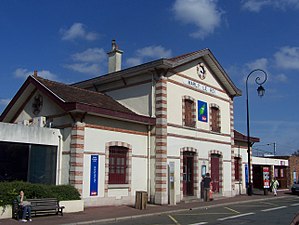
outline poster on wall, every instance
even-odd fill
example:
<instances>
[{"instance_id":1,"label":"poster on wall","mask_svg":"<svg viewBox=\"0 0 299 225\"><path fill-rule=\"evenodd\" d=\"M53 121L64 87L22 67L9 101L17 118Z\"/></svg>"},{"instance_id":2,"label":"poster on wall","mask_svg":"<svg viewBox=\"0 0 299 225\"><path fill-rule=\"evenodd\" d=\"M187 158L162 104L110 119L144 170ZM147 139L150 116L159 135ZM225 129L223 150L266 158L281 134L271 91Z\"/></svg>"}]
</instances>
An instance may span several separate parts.
<instances>
[{"instance_id":1,"label":"poster on wall","mask_svg":"<svg viewBox=\"0 0 299 225\"><path fill-rule=\"evenodd\" d=\"M269 175L270 176L269 174L270 170L269 172L269 167L263 167L263 187L266 188L270 188L270 179Z\"/></svg>"},{"instance_id":2,"label":"poster on wall","mask_svg":"<svg viewBox=\"0 0 299 225\"><path fill-rule=\"evenodd\" d=\"M207 122L208 120L208 115L207 110L208 112L207 103L202 101L198 100L198 120L202 122Z\"/></svg>"},{"instance_id":3,"label":"poster on wall","mask_svg":"<svg viewBox=\"0 0 299 225\"><path fill-rule=\"evenodd\" d=\"M245 164L245 176L246 188L248 188L249 180L249 176L248 171L249 173L248 168L248 164Z\"/></svg>"},{"instance_id":4,"label":"poster on wall","mask_svg":"<svg viewBox=\"0 0 299 225\"><path fill-rule=\"evenodd\" d=\"M90 176L90 196L97 196L98 194L98 155L91 155L91 159Z\"/></svg>"}]
</instances>

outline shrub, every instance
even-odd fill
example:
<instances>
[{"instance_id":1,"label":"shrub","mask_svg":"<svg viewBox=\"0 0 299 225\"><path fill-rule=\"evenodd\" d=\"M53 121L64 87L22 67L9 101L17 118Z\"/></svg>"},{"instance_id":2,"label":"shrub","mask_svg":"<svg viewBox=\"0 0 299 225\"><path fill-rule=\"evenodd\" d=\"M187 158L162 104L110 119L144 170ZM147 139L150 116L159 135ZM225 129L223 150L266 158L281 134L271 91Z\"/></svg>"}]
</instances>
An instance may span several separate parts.
<instances>
[{"instance_id":1,"label":"shrub","mask_svg":"<svg viewBox=\"0 0 299 225\"><path fill-rule=\"evenodd\" d=\"M15 181L13 182L0 182L0 206L5 207L5 205L11 205L13 200L16 198L20 191L20 189L24 191L27 198L56 198L61 201L62 200L80 200L80 195L77 189L70 185L54 185L36 184L28 183L20 181Z\"/></svg>"}]
</instances>

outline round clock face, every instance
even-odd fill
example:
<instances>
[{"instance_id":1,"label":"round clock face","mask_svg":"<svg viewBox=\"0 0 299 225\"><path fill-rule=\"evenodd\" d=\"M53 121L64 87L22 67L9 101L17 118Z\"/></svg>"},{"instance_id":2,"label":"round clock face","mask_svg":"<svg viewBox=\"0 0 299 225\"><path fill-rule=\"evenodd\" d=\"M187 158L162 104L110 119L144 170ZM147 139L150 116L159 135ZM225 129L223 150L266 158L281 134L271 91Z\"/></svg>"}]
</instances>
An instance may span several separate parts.
<instances>
[{"instance_id":1,"label":"round clock face","mask_svg":"<svg viewBox=\"0 0 299 225\"><path fill-rule=\"evenodd\" d=\"M197 65L197 73L200 79L203 79L201 80L205 79L206 75L206 71L203 63L201 63Z\"/></svg>"},{"instance_id":2,"label":"round clock face","mask_svg":"<svg viewBox=\"0 0 299 225\"><path fill-rule=\"evenodd\" d=\"M35 96L34 99L34 100L32 104L32 110L34 115L38 115L40 112L42 108L43 104L43 99L42 95L39 94Z\"/></svg>"}]
</instances>

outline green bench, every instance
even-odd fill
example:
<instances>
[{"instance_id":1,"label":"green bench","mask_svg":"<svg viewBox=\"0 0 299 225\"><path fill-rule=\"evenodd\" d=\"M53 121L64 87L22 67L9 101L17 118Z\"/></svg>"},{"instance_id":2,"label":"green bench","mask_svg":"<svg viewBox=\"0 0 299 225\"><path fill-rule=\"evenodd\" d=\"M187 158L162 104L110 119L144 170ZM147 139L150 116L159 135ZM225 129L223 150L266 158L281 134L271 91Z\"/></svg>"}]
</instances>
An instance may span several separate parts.
<instances>
[{"instance_id":1,"label":"green bench","mask_svg":"<svg viewBox=\"0 0 299 225\"><path fill-rule=\"evenodd\" d=\"M41 199L27 199L27 201L31 202L31 216L48 215L59 215L63 216L63 210L65 207L59 205L59 201L55 198L43 198ZM13 210L12 215L12 217L18 220L22 217L22 207L18 205L18 201L14 200L12 210Z\"/></svg>"}]
</instances>

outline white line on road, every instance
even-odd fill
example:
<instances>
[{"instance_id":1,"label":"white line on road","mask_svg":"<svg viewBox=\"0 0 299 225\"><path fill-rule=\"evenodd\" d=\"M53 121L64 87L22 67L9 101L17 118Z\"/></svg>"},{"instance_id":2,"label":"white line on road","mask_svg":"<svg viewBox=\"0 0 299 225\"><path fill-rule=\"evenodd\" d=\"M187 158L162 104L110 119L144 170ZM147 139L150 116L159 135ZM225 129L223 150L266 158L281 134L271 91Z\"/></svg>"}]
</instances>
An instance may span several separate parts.
<instances>
[{"instance_id":1,"label":"white line on road","mask_svg":"<svg viewBox=\"0 0 299 225\"><path fill-rule=\"evenodd\" d=\"M224 221L225 220L237 218L241 217L256 214L252 212L250 213L240 214L238 215L227 217L217 219L220 221Z\"/></svg>"},{"instance_id":2,"label":"white line on road","mask_svg":"<svg viewBox=\"0 0 299 225\"><path fill-rule=\"evenodd\" d=\"M299 204L299 203L293 203L295 204L291 204L291 206L298 206Z\"/></svg>"},{"instance_id":3,"label":"white line on road","mask_svg":"<svg viewBox=\"0 0 299 225\"><path fill-rule=\"evenodd\" d=\"M209 223L207 222L200 222L200 223L188 224L191 225L203 225Z\"/></svg>"},{"instance_id":4,"label":"white line on road","mask_svg":"<svg viewBox=\"0 0 299 225\"><path fill-rule=\"evenodd\" d=\"M265 212L277 210L285 208L287 208L287 206L281 206L279 207L272 208L261 210L261 211Z\"/></svg>"}]
</instances>

